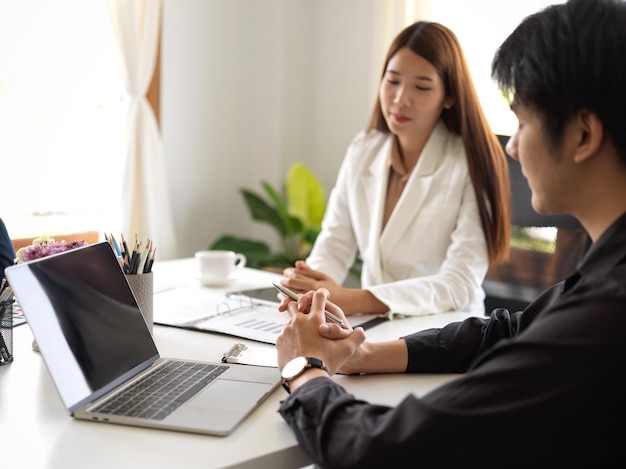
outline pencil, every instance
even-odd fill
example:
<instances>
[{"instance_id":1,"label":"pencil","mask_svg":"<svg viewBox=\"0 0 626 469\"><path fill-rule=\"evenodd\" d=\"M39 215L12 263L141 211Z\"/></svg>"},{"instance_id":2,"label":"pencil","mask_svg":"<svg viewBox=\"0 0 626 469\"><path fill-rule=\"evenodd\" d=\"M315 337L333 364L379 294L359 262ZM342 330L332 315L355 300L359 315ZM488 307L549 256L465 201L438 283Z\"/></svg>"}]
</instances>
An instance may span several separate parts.
<instances>
[{"instance_id":1,"label":"pencil","mask_svg":"<svg viewBox=\"0 0 626 469\"><path fill-rule=\"evenodd\" d=\"M109 237L115 252L118 257L121 257L122 255L119 245L117 241L114 237L113 234L110 234Z\"/></svg>"},{"instance_id":2,"label":"pencil","mask_svg":"<svg viewBox=\"0 0 626 469\"><path fill-rule=\"evenodd\" d=\"M143 260L143 265L142 272L145 273L149 273L150 271L151 264L150 263L153 256L154 249L153 248L152 243L153 242L149 241L149 247L146 254L145 258Z\"/></svg>"},{"instance_id":3,"label":"pencil","mask_svg":"<svg viewBox=\"0 0 626 469\"><path fill-rule=\"evenodd\" d=\"M122 232L121 237L122 243L124 251L124 254L127 255L129 251L128 250L128 245Z\"/></svg>"},{"instance_id":4,"label":"pencil","mask_svg":"<svg viewBox=\"0 0 626 469\"><path fill-rule=\"evenodd\" d=\"M155 247L152 252L149 262L148 268L148 272L151 272L155 258L156 251L156 247Z\"/></svg>"}]
</instances>

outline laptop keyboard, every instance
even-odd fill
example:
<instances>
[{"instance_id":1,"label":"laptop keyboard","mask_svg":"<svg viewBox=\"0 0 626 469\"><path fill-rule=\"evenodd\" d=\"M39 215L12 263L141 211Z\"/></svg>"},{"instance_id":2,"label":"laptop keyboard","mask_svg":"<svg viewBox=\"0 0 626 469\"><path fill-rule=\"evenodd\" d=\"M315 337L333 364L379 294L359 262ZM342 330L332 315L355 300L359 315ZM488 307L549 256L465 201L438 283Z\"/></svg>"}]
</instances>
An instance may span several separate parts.
<instances>
[{"instance_id":1,"label":"laptop keyboard","mask_svg":"<svg viewBox=\"0 0 626 469\"><path fill-rule=\"evenodd\" d=\"M156 420L162 420L229 368L228 366L204 364L200 363L168 361L154 372L149 374L119 394L111 400L92 410L94 412L137 417Z\"/></svg>"}]
</instances>

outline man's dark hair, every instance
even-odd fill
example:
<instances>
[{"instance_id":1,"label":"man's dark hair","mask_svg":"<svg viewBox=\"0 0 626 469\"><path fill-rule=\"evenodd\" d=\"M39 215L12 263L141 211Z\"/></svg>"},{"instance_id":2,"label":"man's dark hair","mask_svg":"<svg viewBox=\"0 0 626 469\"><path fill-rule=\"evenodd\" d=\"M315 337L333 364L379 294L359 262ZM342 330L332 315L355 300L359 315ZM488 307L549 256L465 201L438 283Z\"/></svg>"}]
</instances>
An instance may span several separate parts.
<instances>
[{"instance_id":1,"label":"man's dark hair","mask_svg":"<svg viewBox=\"0 0 626 469\"><path fill-rule=\"evenodd\" d=\"M579 111L584 109L596 113L603 123L605 131L613 141L622 160L626 165L626 2L618 0L570 0L566 3L550 6L541 11L526 18L503 43L495 54L492 64L492 77L513 106L519 103L536 111L542 116L542 123L548 141L554 146L561 141L565 124Z\"/></svg>"}]
</instances>

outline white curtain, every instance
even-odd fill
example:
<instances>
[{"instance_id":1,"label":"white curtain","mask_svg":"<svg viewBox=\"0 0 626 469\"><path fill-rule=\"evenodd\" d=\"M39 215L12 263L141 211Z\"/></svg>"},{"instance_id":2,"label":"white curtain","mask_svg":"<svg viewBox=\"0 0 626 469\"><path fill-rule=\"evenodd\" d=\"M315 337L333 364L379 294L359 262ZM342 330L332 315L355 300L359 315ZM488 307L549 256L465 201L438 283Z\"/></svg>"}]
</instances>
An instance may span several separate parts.
<instances>
[{"instance_id":1,"label":"white curtain","mask_svg":"<svg viewBox=\"0 0 626 469\"><path fill-rule=\"evenodd\" d=\"M177 257L177 249L160 131L152 108L147 100L146 96L154 71L158 49L163 0L107 0L113 32L119 48L126 89L130 99L124 144L126 153L122 194L122 233L133 240L135 236L145 245L147 239L151 239L157 251L157 259L172 259Z\"/></svg>"}]
</instances>

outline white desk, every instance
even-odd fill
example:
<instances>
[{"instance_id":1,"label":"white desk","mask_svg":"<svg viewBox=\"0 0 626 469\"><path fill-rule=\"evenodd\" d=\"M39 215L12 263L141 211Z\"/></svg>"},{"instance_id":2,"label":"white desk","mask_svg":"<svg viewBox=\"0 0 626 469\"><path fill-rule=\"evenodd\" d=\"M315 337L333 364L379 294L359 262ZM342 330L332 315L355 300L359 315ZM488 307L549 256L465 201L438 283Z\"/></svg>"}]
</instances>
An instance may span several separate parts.
<instances>
[{"instance_id":1,"label":"white desk","mask_svg":"<svg viewBox=\"0 0 626 469\"><path fill-rule=\"evenodd\" d=\"M233 467L243 468L298 468L312 463L298 445L291 431L277 412L280 400L285 397L284 389L278 389L228 437L217 437L73 420L67 415L39 354L30 349L33 338L27 324L13 329L14 362L0 368L0 466L7 469L60 468L120 469L133 465L152 469ZM394 405L410 392L420 395L455 376L451 375L401 375L336 376L335 379L360 398L383 404ZM235 342L253 343L230 337L155 325L154 338L162 356L220 361L222 354ZM390 321L367 330L368 340L384 340L425 328L437 327L468 316L456 313ZM177 285L200 286L195 279L193 259L155 263L155 291ZM273 274L244 268L227 288L233 290L265 286L278 277ZM255 342L257 347L273 347Z\"/></svg>"}]
</instances>

